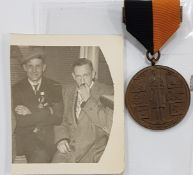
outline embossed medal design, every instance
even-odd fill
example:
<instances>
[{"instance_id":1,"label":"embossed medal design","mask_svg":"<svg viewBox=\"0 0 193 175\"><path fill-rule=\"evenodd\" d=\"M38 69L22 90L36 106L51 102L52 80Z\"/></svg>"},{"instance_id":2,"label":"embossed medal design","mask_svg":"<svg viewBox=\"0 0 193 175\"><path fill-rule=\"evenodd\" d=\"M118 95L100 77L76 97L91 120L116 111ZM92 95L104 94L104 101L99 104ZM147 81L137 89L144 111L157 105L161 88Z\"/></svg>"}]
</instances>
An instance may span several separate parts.
<instances>
[{"instance_id":1,"label":"embossed medal design","mask_svg":"<svg viewBox=\"0 0 193 175\"><path fill-rule=\"evenodd\" d=\"M180 4L179 0L148 0L144 1L138 0L125 0L124 13L124 21L127 31L131 34L147 49L146 58L151 62L151 66L145 68L141 70L131 79L127 88L125 100L128 110L134 120L144 127L155 130L161 130L169 128L179 123L184 117L189 109L190 101L190 93L189 88L184 78L175 70L166 66L156 65L160 58L160 49L171 36L179 28L181 15L180 14Z\"/></svg>"},{"instance_id":2,"label":"embossed medal design","mask_svg":"<svg viewBox=\"0 0 193 175\"><path fill-rule=\"evenodd\" d=\"M146 68L145 68L140 71L133 77L128 86L126 94L126 105L131 115L138 123L147 128L158 130L166 129L171 127L179 123L183 118L186 114L188 110L190 102L190 92L187 84L183 77L179 73L172 69L168 67L162 66L151 66Z\"/></svg>"}]
</instances>

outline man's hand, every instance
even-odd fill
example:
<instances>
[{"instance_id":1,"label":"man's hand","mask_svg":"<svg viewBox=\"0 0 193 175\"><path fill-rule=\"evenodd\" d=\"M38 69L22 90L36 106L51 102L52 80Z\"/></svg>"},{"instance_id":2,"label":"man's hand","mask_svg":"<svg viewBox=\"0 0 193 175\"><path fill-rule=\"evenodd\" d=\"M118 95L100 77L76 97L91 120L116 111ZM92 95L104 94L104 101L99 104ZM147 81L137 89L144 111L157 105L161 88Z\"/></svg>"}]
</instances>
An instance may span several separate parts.
<instances>
[{"instance_id":1,"label":"man's hand","mask_svg":"<svg viewBox=\"0 0 193 175\"><path fill-rule=\"evenodd\" d=\"M27 115L32 114L30 110L25 106L21 105L17 105L19 106L16 106L15 111L18 115L23 115L23 116Z\"/></svg>"},{"instance_id":2,"label":"man's hand","mask_svg":"<svg viewBox=\"0 0 193 175\"><path fill-rule=\"evenodd\" d=\"M64 154L67 153L71 152L71 150L69 144L67 140L64 140L60 141L57 145L57 147L58 151L59 151Z\"/></svg>"},{"instance_id":3,"label":"man's hand","mask_svg":"<svg viewBox=\"0 0 193 175\"><path fill-rule=\"evenodd\" d=\"M54 113L54 111L52 107L49 107L50 114L53 115Z\"/></svg>"},{"instance_id":4,"label":"man's hand","mask_svg":"<svg viewBox=\"0 0 193 175\"><path fill-rule=\"evenodd\" d=\"M83 84L85 85L81 85L79 88L79 90L78 90L81 97L84 102L85 102L89 99L90 95L90 89L87 84Z\"/></svg>"}]
</instances>

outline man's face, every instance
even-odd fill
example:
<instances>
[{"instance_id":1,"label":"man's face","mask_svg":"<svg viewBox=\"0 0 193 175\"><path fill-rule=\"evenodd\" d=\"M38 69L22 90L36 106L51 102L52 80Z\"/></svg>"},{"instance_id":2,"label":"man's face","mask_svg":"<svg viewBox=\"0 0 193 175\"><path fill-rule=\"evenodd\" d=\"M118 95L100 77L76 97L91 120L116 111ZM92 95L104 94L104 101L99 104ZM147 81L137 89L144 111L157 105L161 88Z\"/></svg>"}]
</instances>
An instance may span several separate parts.
<instances>
[{"instance_id":1,"label":"man's face","mask_svg":"<svg viewBox=\"0 0 193 175\"><path fill-rule=\"evenodd\" d=\"M45 71L46 67L46 66L41 59L37 58L35 58L28 61L28 62L23 65L23 67L26 72L29 79L30 80L33 82L36 82L41 79L42 76L44 71Z\"/></svg>"},{"instance_id":2,"label":"man's face","mask_svg":"<svg viewBox=\"0 0 193 175\"><path fill-rule=\"evenodd\" d=\"M81 85L85 85L86 84L89 88L91 85L92 81L94 78L95 74L93 70L91 70L90 66L87 64L79 66L75 66L74 71L72 74L73 78L76 82L79 88Z\"/></svg>"}]
</instances>

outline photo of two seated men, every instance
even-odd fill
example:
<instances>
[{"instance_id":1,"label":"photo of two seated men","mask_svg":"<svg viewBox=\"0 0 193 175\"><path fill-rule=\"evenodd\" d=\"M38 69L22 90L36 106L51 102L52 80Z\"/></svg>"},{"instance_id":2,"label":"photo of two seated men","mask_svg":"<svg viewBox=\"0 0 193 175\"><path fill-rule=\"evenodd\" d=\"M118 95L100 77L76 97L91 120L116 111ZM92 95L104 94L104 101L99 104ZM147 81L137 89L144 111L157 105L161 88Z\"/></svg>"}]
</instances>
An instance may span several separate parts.
<instances>
[{"instance_id":1,"label":"photo of two seated men","mask_svg":"<svg viewBox=\"0 0 193 175\"><path fill-rule=\"evenodd\" d=\"M109 69L102 52L99 47L65 46L19 46L13 45L11 48L11 82L12 86L11 90L12 102L12 159L13 163L98 163L103 154L109 139L113 118L113 97L114 93L113 84Z\"/></svg>"}]
</instances>

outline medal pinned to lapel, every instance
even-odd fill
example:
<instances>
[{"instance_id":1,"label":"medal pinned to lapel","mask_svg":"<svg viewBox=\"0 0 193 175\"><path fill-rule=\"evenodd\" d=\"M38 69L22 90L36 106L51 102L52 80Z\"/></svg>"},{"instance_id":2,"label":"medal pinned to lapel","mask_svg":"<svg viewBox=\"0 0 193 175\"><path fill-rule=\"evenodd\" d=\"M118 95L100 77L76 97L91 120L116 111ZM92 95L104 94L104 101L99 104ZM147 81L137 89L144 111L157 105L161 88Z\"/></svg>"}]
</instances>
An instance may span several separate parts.
<instances>
[{"instance_id":1,"label":"medal pinned to lapel","mask_svg":"<svg viewBox=\"0 0 193 175\"><path fill-rule=\"evenodd\" d=\"M160 49L165 43L176 31L180 27L181 13L180 4L179 0L125 0L124 5L124 21L127 31L132 35L147 49L146 58L151 62L151 66L145 68L136 73L130 81L126 93L126 106L133 119L141 125L147 128L155 130L161 130L169 128L179 123L184 117L188 110L190 102L190 93L189 88L185 80L178 72L171 68L165 66L157 65L156 64L161 57Z\"/></svg>"}]
</instances>

